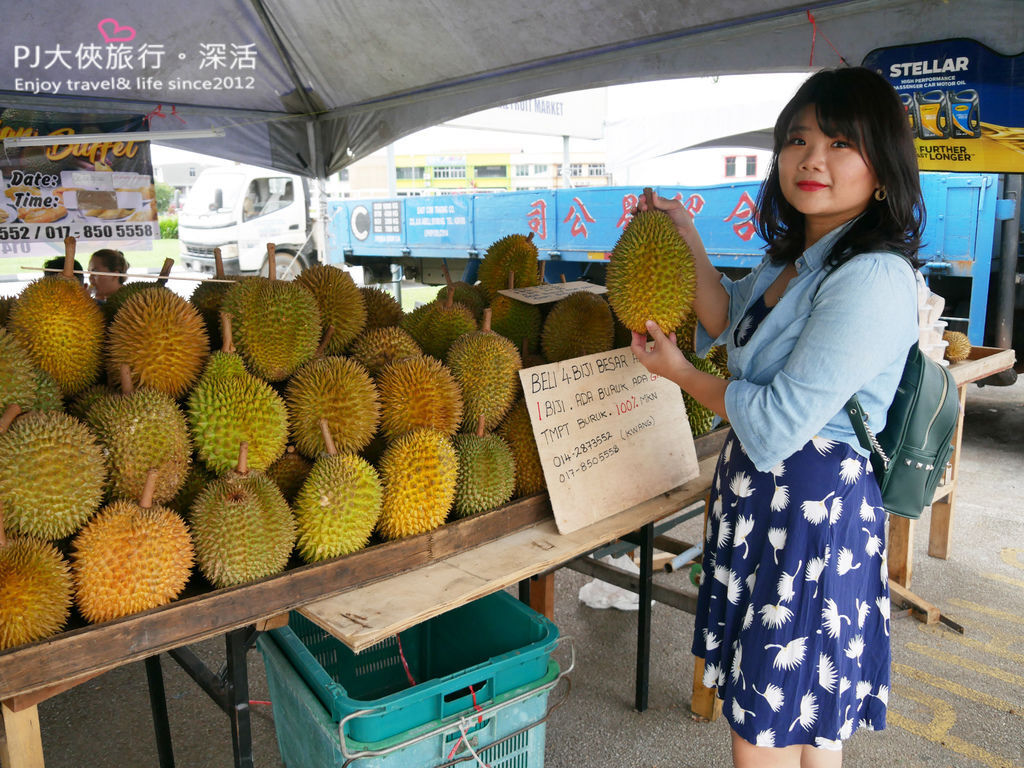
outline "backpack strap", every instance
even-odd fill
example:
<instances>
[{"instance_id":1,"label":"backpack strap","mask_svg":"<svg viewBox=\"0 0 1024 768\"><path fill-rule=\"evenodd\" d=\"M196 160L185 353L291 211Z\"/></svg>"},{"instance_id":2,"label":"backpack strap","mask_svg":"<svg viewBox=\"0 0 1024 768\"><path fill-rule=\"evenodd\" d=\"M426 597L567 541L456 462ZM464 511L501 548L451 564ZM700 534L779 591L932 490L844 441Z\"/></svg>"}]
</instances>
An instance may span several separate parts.
<instances>
[{"instance_id":1,"label":"backpack strap","mask_svg":"<svg viewBox=\"0 0 1024 768\"><path fill-rule=\"evenodd\" d=\"M867 423L867 419L856 393L847 401L844 408L850 420L853 429L862 447L870 453L876 454L882 463L883 469L888 470L889 460Z\"/></svg>"}]
</instances>

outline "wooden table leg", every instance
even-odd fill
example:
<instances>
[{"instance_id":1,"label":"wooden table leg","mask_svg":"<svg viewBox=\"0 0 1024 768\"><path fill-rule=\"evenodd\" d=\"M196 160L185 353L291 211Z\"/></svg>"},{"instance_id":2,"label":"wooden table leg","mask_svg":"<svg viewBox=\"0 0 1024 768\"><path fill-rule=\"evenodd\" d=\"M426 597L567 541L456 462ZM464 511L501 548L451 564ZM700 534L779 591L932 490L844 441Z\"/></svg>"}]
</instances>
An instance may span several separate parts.
<instances>
[{"instance_id":1,"label":"wooden table leg","mask_svg":"<svg viewBox=\"0 0 1024 768\"><path fill-rule=\"evenodd\" d=\"M928 554L933 557L947 559L951 548L952 532L952 522L957 492L959 462L963 427L967 385L962 385L959 390L960 413L958 418L954 442L954 448L951 459L950 489L946 497L932 504L929 533Z\"/></svg>"},{"instance_id":2,"label":"wooden table leg","mask_svg":"<svg viewBox=\"0 0 1024 768\"><path fill-rule=\"evenodd\" d=\"M6 761L3 768L44 768L44 763L38 711L34 705L16 712L9 708L5 702L0 702L0 706L6 738Z\"/></svg>"},{"instance_id":3,"label":"wooden table leg","mask_svg":"<svg viewBox=\"0 0 1024 768\"><path fill-rule=\"evenodd\" d=\"M913 536L915 521L904 517L889 514L889 524L887 553L889 580L909 588L912 575Z\"/></svg>"},{"instance_id":4,"label":"wooden table leg","mask_svg":"<svg viewBox=\"0 0 1024 768\"><path fill-rule=\"evenodd\" d=\"M694 715L709 721L713 721L721 715L722 709L722 700L718 698L715 689L704 687L703 680L705 665L704 658L694 657L694 664L693 687L691 705L691 710Z\"/></svg>"},{"instance_id":5,"label":"wooden table leg","mask_svg":"<svg viewBox=\"0 0 1024 768\"><path fill-rule=\"evenodd\" d=\"M531 608L549 619L554 620L554 572L549 572L535 577L531 580L529 594L529 602Z\"/></svg>"}]
</instances>

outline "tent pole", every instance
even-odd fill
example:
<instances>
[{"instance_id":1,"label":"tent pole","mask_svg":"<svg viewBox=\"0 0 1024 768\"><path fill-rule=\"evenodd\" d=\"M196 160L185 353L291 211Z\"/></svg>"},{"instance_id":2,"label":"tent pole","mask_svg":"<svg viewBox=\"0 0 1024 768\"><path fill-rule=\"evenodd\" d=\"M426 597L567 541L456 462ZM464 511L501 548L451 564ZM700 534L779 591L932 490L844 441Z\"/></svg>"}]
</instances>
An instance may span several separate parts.
<instances>
[{"instance_id":1,"label":"tent pole","mask_svg":"<svg viewBox=\"0 0 1024 768\"><path fill-rule=\"evenodd\" d=\"M314 174L311 192L312 201L316 206L316 212L312 225L312 233L317 263L327 263L326 236L327 206L324 168L318 152L317 132L315 119L310 119L307 123L307 136L311 160L310 164Z\"/></svg>"}]
</instances>

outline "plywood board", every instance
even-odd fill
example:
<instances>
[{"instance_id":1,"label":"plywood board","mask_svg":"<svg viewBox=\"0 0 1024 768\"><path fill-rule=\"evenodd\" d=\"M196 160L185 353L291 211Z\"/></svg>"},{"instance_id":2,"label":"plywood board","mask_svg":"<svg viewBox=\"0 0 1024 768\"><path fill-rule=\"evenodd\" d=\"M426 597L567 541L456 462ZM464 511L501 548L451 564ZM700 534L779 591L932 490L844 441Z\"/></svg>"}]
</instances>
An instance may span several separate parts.
<instances>
[{"instance_id":1,"label":"plywood board","mask_svg":"<svg viewBox=\"0 0 1024 768\"><path fill-rule=\"evenodd\" d=\"M410 572L333 597L303 606L299 611L358 653L388 637L460 605L512 585L535 574L547 571L704 498L711 483L718 456L710 456L700 462L698 476L679 487L572 533L560 534L552 520L541 521L502 538Z\"/></svg>"},{"instance_id":2,"label":"plywood board","mask_svg":"<svg viewBox=\"0 0 1024 768\"><path fill-rule=\"evenodd\" d=\"M685 483L698 475L697 457L680 389L675 383L648 373L628 347L519 371L558 530L562 533L569 533Z\"/></svg>"},{"instance_id":3,"label":"plywood board","mask_svg":"<svg viewBox=\"0 0 1024 768\"><path fill-rule=\"evenodd\" d=\"M583 281L559 282L517 289L502 289L497 292L501 294L528 304L544 304L556 302L575 292L585 291L596 294L603 294L608 291L605 286Z\"/></svg>"},{"instance_id":4,"label":"plywood board","mask_svg":"<svg viewBox=\"0 0 1024 768\"><path fill-rule=\"evenodd\" d=\"M973 347L967 360L950 364L950 371L953 376L957 386L975 381L1010 368L1015 364L1015 352L1011 349L1003 349L988 347Z\"/></svg>"}]
</instances>

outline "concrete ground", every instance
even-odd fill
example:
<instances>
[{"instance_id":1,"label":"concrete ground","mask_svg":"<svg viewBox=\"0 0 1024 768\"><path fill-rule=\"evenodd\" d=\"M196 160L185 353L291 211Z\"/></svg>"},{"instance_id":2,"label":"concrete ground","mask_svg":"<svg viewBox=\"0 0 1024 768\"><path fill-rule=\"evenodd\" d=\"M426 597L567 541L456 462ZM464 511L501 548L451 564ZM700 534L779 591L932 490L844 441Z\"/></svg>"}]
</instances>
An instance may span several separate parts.
<instances>
[{"instance_id":1,"label":"concrete ground","mask_svg":"<svg viewBox=\"0 0 1024 768\"><path fill-rule=\"evenodd\" d=\"M926 626L905 614L894 613L892 624L894 667L888 729L882 733L857 733L845 749L846 766L1024 768L1024 379L1012 387L969 388L953 549L948 561L926 556L928 516L917 524L912 589L966 628L961 636L941 625ZM694 722L688 712L693 668L689 650L693 616L659 604L654 607L649 710L638 714L633 708L636 613L589 609L578 600L578 591L588 578L563 569L556 574L555 620L563 634L576 638L577 664L567 702L553 713L547 727L545 765L549 768L682 768L730 765L728 727L723 718L711 723ZM143 663L115 670L38 705L47 768L131 768L157 765ZM186 768L232 766L231 738L227 718L166 655L163 664L176 765ZM253 704L254 757L257 768L281 767L270 704ZM252 700L264 703L268 698L261 655L254 651L248 655ZM212 640L193 647L216 671L224 657L223 641ZM680 538L696 540L698 520L675 529ZM683 587L686 573L657 575L657 580Z\"/></svg>"}]
</instances>

